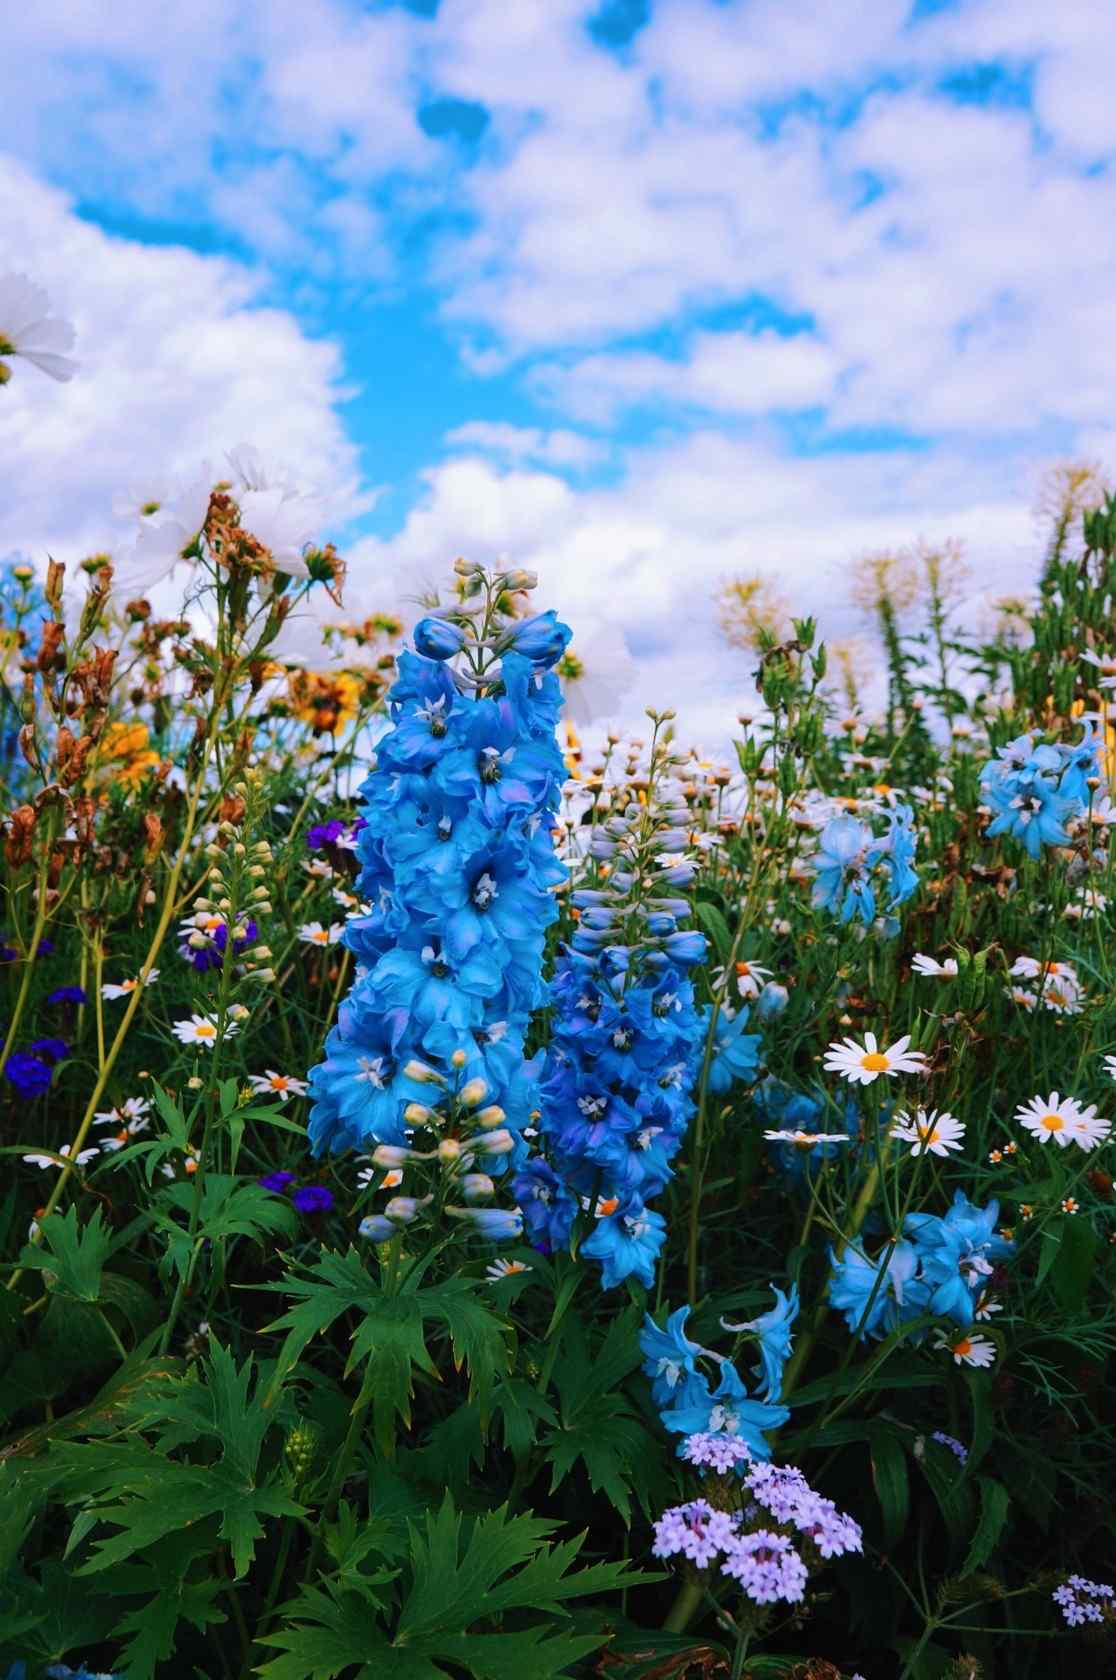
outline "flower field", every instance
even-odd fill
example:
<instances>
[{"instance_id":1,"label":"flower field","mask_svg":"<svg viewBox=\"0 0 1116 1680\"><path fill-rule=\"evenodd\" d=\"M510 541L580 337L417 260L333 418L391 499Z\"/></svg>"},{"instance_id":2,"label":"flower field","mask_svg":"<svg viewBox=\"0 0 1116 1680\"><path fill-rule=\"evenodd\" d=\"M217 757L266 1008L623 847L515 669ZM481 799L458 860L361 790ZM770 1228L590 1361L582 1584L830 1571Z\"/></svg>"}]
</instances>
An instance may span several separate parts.
<instances>
[{"instance_id":1,"label":"flower field","mask_svg":"<svg viewBox=\"0 0 1116 1680\"><path fill-rule=\"evenodd\" d=\"M248 449L137 511L134 547L72 563L8 563L0 581L2 844L0 1123L0 1670L14 1680L51 1676L299 1680L686 1680L930 1680L1110 1673L1116 1609L1113 1491L1116 1211L1111 1162L1116 1036L1112 942L1116 501L1082 471L1060 468L1034 595L974 629L954 613L948 550L870 556L859 572L865 611L879 638L873 679L744 579L725 588L723 619L759 695L722 762L680 740L670 707L649 712L638 737L606 727L616 694L526 570L455 563L407 635L392 615L345 621L343 557L315 539L302 498ZM68 375L68 339L33 288L8 287L0 378ZM283 653L283 627L312 610L323 637L312 661Z\"/></svg>"}]
</instances>

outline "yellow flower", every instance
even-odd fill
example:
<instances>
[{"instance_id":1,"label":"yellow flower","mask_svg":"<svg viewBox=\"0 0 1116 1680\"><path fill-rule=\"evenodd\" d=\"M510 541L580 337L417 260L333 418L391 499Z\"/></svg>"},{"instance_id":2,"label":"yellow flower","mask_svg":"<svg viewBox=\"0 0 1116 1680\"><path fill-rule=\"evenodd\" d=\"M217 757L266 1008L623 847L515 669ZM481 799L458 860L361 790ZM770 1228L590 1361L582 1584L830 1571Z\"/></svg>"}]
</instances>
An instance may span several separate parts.
<instances>
[{"instance_id":1,"label":"yellow flower","mask_svg":"<svg viewBox=\"0 0 1116 1680\"><path fill-rule=\"evenodd\" d=\"M306 671L294 671L288 674L288 690L295 717L311 726L313 733L338 733L356 716L362 690L360 681L349 672L321 673Z\"/></svg>"},{"instance_id":2,"label":"yellow flower","mask_svg":"<svg viewBox=\"0 0 1116 1680\"><path fill-rule=\"evenodd\" d=\"M109 725L100 743L99 758L113 764L112 779L130 788L135 787L160 764L159 754L150 748L148 727L142 722L127 723L119 721Z\"/></svg>"}]
</instances>

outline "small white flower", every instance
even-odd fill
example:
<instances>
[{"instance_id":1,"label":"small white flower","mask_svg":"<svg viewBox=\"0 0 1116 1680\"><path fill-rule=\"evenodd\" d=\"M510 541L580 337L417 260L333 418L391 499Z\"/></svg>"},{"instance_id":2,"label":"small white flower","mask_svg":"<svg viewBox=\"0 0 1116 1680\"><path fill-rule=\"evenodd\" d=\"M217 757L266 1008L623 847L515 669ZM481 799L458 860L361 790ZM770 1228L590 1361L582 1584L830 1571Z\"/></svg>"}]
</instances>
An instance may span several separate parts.
<instances>
[{"instance_id":1,"label":"small white flower","mask_svg":"<svg viewBox=\"0 0 1116 1680\"><path fill-rule=\"evenodd\" d=\"M742 961L737 961L734 966L738 994L743 999L749 1000L757 997L764 983L771 975L771 970L759 964Z\"/></svg>"},{"instance_id":2,"label":"small white flower","mask_svg":"<svg viewBox=\"0 0 1116 1680\"><path fill-rule=\"evenodd\" d=\"M927 1152L945 1158L950 1150L959 1150L962 1146L965 1130L965 1124L947 1112L941 1113L919 1109L913 1118L901 1113L891 1128L891 1136L911 1144L910 1155L917 1156Z\"/></svg>"},{"instance_id":3,"label":"small white flower","mask_svg":"<svg viewBox=\"0 0 1116 1680\"><path fill-rule=\"evenodd\" d=\"M267 1070L263 1075L250 1075L249 1082L252 1088L257 1093L277 1096L281 1101L290 1095L303 1096L309 1088L307 1081L292 1076L281 1074L272 1070Z\"/></svg>"},{"instance_id":4,"label":"small white flower","mask_svg":"<svg viewBox=\"0 0 1116 1680\"><path fill-rule=\"evenodd\" d=\"M0 277L0 382L4 383L9 372L5 365L7 357L21 357L55 380L65 383L72 378L78 364L62 353L70 349L74 341L74 329L70 323L52 314L48 294L25 275L8 273Z\"/></svg>"},{"instance_id":5,"label":"small white flower","mask_svg":"<svg viewBox=\"0 0 1116 1680\"><path fill-rule=\"evenodd\" d=\"M941 1334L936 1338L935 1346L940 1349L948 1349L957 1365L964 1364L974 1367L987 1368L993 1364L995 1357L995 1344L979 1334L971 1335L966 1334L955 1339Z\"/></svg>"},{"instance_id":6,"label":"small white flower","mask_svg":"<svg viewBox=\"0 0 1116 1680\"><path fill-rule=\"evenodd\" d=\"M958 963L956 959L948 958L942 963L927 955L917 953L912 960L912 972L926 977L945 978L955 978L958 973Z\"/></svg>"},{"instance_id":7,"label":"small white flower","mask_svg":"<svg viewBox=\"0 0 1116 1680\"><path fill-rule=\"evenodd\" d=\"M344 924L334 923L327 928L317 921L312 921L299 927L298 936L300 941L321 947L332 945L340 939L344 931Z\"/></svg>"},{"instance_id":8,"label":"small white flower","mask_svg":"<svg viewBox=\"0 0 1116 1680\"><path fill-rule=\"evenodd\" d=\"M139 978L131 978L119 983L104 983L101 989L102 997L107 1000L115 1000L129 995L139 986ZM148 974L145 984L149 986L155 983L159 976L159 970L153 968Z\"/></svg>"},{"instance_id":9,"label":"small white flower","mask_svg":"<svg viewBox=\"0 0 1116 1680\"><path fill-rule=\"evenodd\" d=\"M851 1038L829 1044L823 1065L826 1070L836 1072L852 1083L866 1085L872 1083L882 1074L891 1077L900 1073L922 1073L925 1068L925 1053L908 1051L910 1036L906 1034L885 1050L880 1051L875 1034L865 1033L863 1046Z\"/></svg>"},{"instance_id":10,"label":"small white flower","mask_svg":"<svg viewBox=\"0 0 1116 1680\"><path fill-rule=\"evenodd\" d=\"M219 1036L217 1022L210 1017L197 1014L193 1014L190 1019L174 1023L172 1029L175 1036L184 1044L211 1048ZM225 1037L233 1036L239 1030L236 1022L226 1022Z\"/></svg>"},{"instance_id":11,"label":"small white flower","mask_svg":"<svg viewBox=\"0 0 1116 1680\"><path fill-rule=\"evenodd\" d=\"M54 1168L60 1170L63 1163L52 1155L36 1154L27 1154L20 1157L23 1161L37 1166L41 1169ZM99 1147L90 1147L80 1151L75 1158L76 1164L81 1167L100 1153ZM68 1161L71 1154L71 1144L63 1144L56 1153Z\"/></svg>"},{"instance_id":12,"label":"small white flower","mask_svg":"<svg viewBox=\"0 0 1116 1680\"><path fill-rule=\"evenodd\" d=\"M974 1309L974 1314L976 1319L983 1322L989 1322L995 1314L1003 1310L1003 1306L986 1292L981 1294Z\"/></svg>"}]
</instances>

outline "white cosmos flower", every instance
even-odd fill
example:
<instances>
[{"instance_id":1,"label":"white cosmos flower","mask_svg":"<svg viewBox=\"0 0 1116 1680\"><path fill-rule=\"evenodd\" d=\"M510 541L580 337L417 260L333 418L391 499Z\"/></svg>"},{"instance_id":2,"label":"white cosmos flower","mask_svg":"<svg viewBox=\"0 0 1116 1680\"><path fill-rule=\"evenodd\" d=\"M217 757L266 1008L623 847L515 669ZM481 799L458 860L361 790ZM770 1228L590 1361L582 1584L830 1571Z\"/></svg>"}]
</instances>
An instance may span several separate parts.
<instances>
[{"instance_id":1,"label":"white cosmos flower","mask_svg":"<svg viewBox=\"0 0 1116 1680\"><path fill-rule=\"evenodd\" d=\"M9 357L21 357L58 382L68 382L79 365L63 353L70 349L74 341L74 329L70 323L51 314L50 300L46 292L25 275L8 273L0 276L0 385L11 374L5 363Z\"/></svg>"},{"instance_id":2,"label":"white cosmos flower","mask_svg":"<svg viewBox=\"0 0 1116 1680\"><path fill-rule=\"evenodd\" d=\"M1062 1099L1056 1091L1046 1097L1036 1096L1017 1110L1015 1118L1038 1142L1044 1144L1051 1139L1062 1149L1075 1142L1085 1149L1090 1149L1108 1135L1109 1122L1096 1120L1095 1104L1083 1110L1077 1101L1069 1097Z\"/></svg>"},{"instance_id":3,"label":"white cosmos flower","mask_svg":"<svg viewBox=\"0 0 1116 1680\"><path fill-rule=\"evenodd\" d=\"M565 714L575 725L583 727L598 719L616 718L637 674L637 668L622 634L613 627L603 627L591 632L566 650L556 667L563 689Z\"/></svg>"},{"instance_id":4,"label":"white cosmos flower","mask_svg":"<svg viewBox=\"0 0 1116 1680\"><path fill-rule=\"evenodd\" d=\"M247 490L238 497L241 527L253 536L268 550L277 569L291 576L306 578L309 573L302 551L313 539L319 515L316 503L307 498L277 487Z\"/></svg>"},{"instance_id":5,"label":"white cosmos flower","mask_svg":"<svg viewBox=\"0 0 1116 1680\"><path fill-rule=\"evenodd\" d=\"M937 1337L934 1345L940 1349L948 1349L957 1365L963 1364L980 1368L988 1368L993 1364L995 1357L995 1344L983 1336L965 1334L956 1339L943 1335Z\"/></svg>"},{"instance_id":6,"label":"white cosmos flower","mask_svg":"<svg viewBox=\"0 0 1116 1680\"><path fill-rule=\"evenodd\" d=\"M278 490L288 495L297 493L297 488L289 473L285 469L269 464L259 449L249 443L241 443L227 453L226 459L233 473L234 493L239 492Z\"/></svg>"},{"instance_id":7,"label":"white cosmos flower","mask_svg":"<svg viewBox=\"0 0 1116 1680\"><path fill-rule=\"evenodd\" d=\"M211 1048L219 1036L217 1022L210 1017L197 1014L193 1014L190 1019L174 1023L172 1029L175 1036L184 1044ZM226 1021L225 1036L230 1037L236 1034L239 1028L236 1022Z\"/></svg>"},{"instance_id":8,"label":"white cosmos flower","mask_svg":"<svg viewBox=\"0 0 1116 1680\"><path fill-rule=\"evenodd\" d=\"M958 963L956 959L948 958L942 963L927 955L917 953L912 960L912 972L926 977L947 978L957 977L958 972Z\"/></svg>"},{"instance_id":9,"label":"white cosmos flower","mask_svg":"<svg viewBox=\"0 0 1116 1680\"><path fill-rule=\"evenodd\" d=\"M910 1035L905 1035L885 1050L880 1050L875 1035L869 1031L865 1036L863 1046L851 1038L829 1044L823 1065L826 1070L839 1073L850 1082L865 1085L872 1083L882 1074L891 1077L899 1073L921 1073L925 1067L925 1055L921 1052L909 1052Z\"/></svg>"},{"instance_id":10,"label":"white cosmos flower","mask_svg":"<svg viewBox=\"0 0 1116 1680\"><path fill-rule=\"evenodd\" d=\"M151 517L143 520L132 551L122 557L115 571L114 586L118 593L129 594L150 590L170 576L200 535L208 513L214 480L209 463L205 461L194 476Z\"/></svg>"},{"instance_id":11,"label":"white cosmos flower","mask_svg":"<svg viewBox=\"0 0 1116 1680\"><path fill-rule=\"evenodd\" d=\"M965 1130L965 1124L947 1112L919 1110L913 1117L903 1114L899 1115L891 1128L891 1136L911 1144L910 1155L915 1156L928 1152L944 1158L950 1150L959 1150L962 1146Z\"/></svg>"}]
</instances>

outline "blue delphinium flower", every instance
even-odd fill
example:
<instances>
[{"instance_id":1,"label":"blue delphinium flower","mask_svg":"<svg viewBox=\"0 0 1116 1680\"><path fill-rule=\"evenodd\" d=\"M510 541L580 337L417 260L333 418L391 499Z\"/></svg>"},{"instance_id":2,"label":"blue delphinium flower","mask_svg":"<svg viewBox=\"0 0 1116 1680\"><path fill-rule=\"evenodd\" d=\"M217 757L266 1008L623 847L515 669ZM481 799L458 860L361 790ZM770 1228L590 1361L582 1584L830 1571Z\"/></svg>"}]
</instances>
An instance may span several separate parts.
<instances>
[{"instance_id":1,"label":"blue delphinium flower","mask_svg":"<svg viewBox=\"0 0 1116 1680\"><path fill-rule=\"evenodd\" d=\"M582 926L559 956L552 985L552 1035L540 1090L541 1130L550 1160L561 1181L599 1211L596 1227L579 1252L602 1262L604 1287L612 1287L631 1274L650 1287L665 1232L664 1220L646 1204L664 1188L693 1110L691 1088L701 1056L706 1016L695 1005L693 986L678 959L662 950L663 938L650 934L637 950L610 944L598 949L598 937L614 939L613 931ZM583 918L600 920L601 906L584 905Z\"/></svg>"},{"instance_id":2,"label":"blue delphinium flower","mask_svg":"<svg viewBox=\"0 0 1116 1680\"><path fill-rule=\"evenodd\" d=\"M921 1278L931 1291L928 1309L941 1316L950 1318L964 1329L973 1322L976 1306L996 1263L1014 1253L1014 1243L999 1236L996 1227L1000 1205L995 1199L982 1209L969 1202L964 1190L956 1190L953 1203L944 1217L923 1213L908 1215L903 1227L919 1254Z\"/></svg>"},{"instance_id":3,"label":"blue delphinium flower","mask_svg":"<svg viewBox=\"0 0 1116 1680\"><path fill-rule=\"evenodd\" d=\"M888 832L877 837L866 823L847 815L834 818L822 829L815 858L812 902L847 923L857 917L866 927L875 919L877 907L877 886L885 886L889 894L887 907L892 910L909 898L917 888L918 876L913 864L918 839L910 807L899 805L887 813Z\"/></svg>"},{"instance_id":4,"label":"blue delphinium flower","mask_svg":"<svg viewBox=\"0 0 1116 1680\"><path fill-rule=\"evenodd\" d=\"M740 1438L755 1458L770 1459L772 1449L764 1434L779 1428L789 1419L789 1409L768 1400L751 1397L730 1360L690 1340L685 1334L688 1306L668 1315L666 1326L660 1329L648 1315L638 1341L644 1357L644 1372L652 1379L652 1393L665 1429L684 1436L707 1432L729 1434ZM697 1364L702 1361L718 1370L719 1376L715 1390Z\"/></svg>"},{"instance_id":5,"label":"blue delphinium flower","mask_svg":"<svg viewBox=\"0 0 1116 1680\"><path fill-rule=\"evenodd\" d=\"M760 1364L754 1368L755 1374L763 1379L761 1387L757 1390L758 1398L776 1401L780 1398L784 1368L792 1349L791 1327L799 1313L799 1297L797 1285L792 1285L789 1296L773 1284L772 1289L777 1302L772 1309L752 1320L733 1325L722 1318L722 1327L737 1333L750 1332L759 1338Z\"/></svg>"},{"instance_id":6,"label":"blue delphinium flower","mask_svg":"<svg viewBox=\"0 0 1116 1680\"><path fill-rule=\"evenodd\" d=\"M542 1061L525 1061L523 1049L530 1018L543 999L542 965L546 929L557 913L551 889L565 876L550 839L566 770L554 735L562 700L557 677L542 670L556 641L564 645L570 633L550 615L538 635L530 620L505 639L498 669L489 659L484 681L458 675L446 662L457 632L428 619L419 642L437 656L404 651L388 701L390 727L377 743L375 767L361 789L363 820L355 848L360 870L355 889L371 909L348 921L343 939L359 959L357 978L326 1041L325 1058L311 1073L310 1137L313 1153L383 1143L404 1146L442 1092L474 1084L494 1117L479 1124L500 1154L478 1163L489 1176L517 1170L529 1152L521 1134L538 1108L537 1077ZM524 1217L494 1209L456 1209L465 1227L497 1240L519 1233ZM532 1207L533 1232L551 1243L563 1240L560 1198L549 1226ZM319 832L324 844L336 839L330 823Z\"/></svg>"},{"instance_id":7,"label":"blue delphinium flower","mask_svg":"<svg viewBox=\"0 0 1116 1680\"><path fill-rule=\"evenodd\" d=\"M829 1287L829 1299L832 1306L844 1313L850 1333L859 1332L861 1341L867 1337L881 1338L901 1324L913 1320L928 1310L930 1287L918 1278L919 1254L912 1243L900 1240L894 1247L884 1266L884 1252L873 1260L852 1244L847 1245L839 1262L831 1253L832 1274Z\"/></svg>"},{"instance_id":8,"label":"blue delphinium flower","mask_svg":"<svg viewBox=\"0 0 1116 1680\"><path fill-rule=\"evenodd\" d=\"M749 1018L748 1008L744 1007L734 1014L724 1007L720 1010L714 1034L714 1048L709 1070L708 1089L716 1094L727 1093L736 1082L750 1080L758 1070L761 1038L759 1034L746 1034L744 1030Z\"/></svg>"},{"instance_id":9,"label":"blue delphinium flower","mask_svg":"<svg viewBox=\"0 0 1116 1680\"><path fill-rule=\"evenodd\" d=\"M990 838L1005 835L1020 842L1034 859L1040 855L1043 845L1068 845L1067 822L1082 813L1089 799L1088 779L1101 774L1103 739L1088 722L1081 740L1076 745L1035 743L1033 734L1024 734L1003 747L981 770L982 794L994 813L987 832Z\"/></svg>"}]
</instances>

